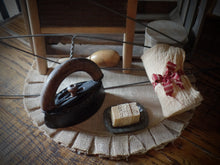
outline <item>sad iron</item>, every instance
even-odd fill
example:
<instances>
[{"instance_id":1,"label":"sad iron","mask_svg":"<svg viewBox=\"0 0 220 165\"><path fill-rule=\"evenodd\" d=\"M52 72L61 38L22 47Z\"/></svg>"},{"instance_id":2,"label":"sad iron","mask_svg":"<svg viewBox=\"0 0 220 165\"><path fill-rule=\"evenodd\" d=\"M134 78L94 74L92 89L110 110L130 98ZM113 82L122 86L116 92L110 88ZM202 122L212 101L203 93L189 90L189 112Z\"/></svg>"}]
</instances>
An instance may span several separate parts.
<instances>
[{"instance_id":1,"label":"sad iron","mask_svg":"<svg viewBox=\"0 0 220 165\"><path fill-rule=\"evenodd\" d=\"M65 62L54 69L49 76L45 84L41 94L41 108L45 113L45 123L48 127L53 128L61 128L74 125L84 121L98 111L104 100L105 94L101 79L103 78L103 74L98 66L93 62L86 59L81 58L77 59L71 59ZM57 89L61 83L66 77L72 73L76 72L79 71L84 71L90 75L93 80L72 84L67 87L58 93L56 94Z\"/></svg>"}]
</instances>

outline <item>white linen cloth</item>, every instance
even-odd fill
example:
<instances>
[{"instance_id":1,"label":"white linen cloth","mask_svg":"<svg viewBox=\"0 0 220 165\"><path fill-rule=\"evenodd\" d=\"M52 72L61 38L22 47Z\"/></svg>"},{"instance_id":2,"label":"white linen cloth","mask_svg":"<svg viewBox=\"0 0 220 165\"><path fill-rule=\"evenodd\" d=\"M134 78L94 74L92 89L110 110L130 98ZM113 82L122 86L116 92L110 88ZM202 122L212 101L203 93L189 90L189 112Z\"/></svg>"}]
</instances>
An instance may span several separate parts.
<instances>
[{"instance_id":1,"label":"white linen cloth","mask_svg":"<svg viewBox=\"0 0 220 165\"><path fill-rule=\"evenodd\" d=\"M165 92L164 87L162 83L158 83L155 87L155 91L159 99L162 108L162 112L165 118L178 114L182 113L193 108L194 108L200 104L203 98L202 97L199 91L195 90L192 86L188 78L185 74L181 75L180 76L181 80L183 84L184 89L181 89L172 79L173 91L174 89L172 96L168 96ZM165 44L158 44L153 47L145 51L141 58L143 62L145 69L151 83L154 83L154 79L153 81L152 76L154 74L159 74L163 76L164 76L166 71L167 71L167 63L170 62L176 64L176 68L174 72L181 70L183 71L183 66L185 58L185 51L181 48L176 47Z\"/></svg>"}]
</instances>

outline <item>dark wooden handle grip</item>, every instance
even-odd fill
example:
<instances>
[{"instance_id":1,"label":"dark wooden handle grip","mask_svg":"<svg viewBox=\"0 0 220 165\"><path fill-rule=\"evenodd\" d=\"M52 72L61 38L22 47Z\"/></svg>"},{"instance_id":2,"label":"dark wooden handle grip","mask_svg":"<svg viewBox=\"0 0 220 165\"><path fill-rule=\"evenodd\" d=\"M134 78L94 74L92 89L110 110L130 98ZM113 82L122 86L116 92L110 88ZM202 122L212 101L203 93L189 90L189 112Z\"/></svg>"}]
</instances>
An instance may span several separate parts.
<instances>
[{"instance_id":1,"label":"dark wooden handle grip","mask_svg":"<svg viewBox=\"0 0 220 165\"><path fill-rule=\"evenodd\" d=\"M102 79L103 78L103 74L98 66L93 62L87 59L80 58L78 59L72 59L65 62L54 69L49 76L45 84L41 94L41 109L45 111L49 111L55 108L55 104L54 100L56 95L56 92L59 86L64 79L69 75L74 72L80 71L84 71L88 73L93 79L94 81L98 81Z\"/></svg>"}]
</instances>

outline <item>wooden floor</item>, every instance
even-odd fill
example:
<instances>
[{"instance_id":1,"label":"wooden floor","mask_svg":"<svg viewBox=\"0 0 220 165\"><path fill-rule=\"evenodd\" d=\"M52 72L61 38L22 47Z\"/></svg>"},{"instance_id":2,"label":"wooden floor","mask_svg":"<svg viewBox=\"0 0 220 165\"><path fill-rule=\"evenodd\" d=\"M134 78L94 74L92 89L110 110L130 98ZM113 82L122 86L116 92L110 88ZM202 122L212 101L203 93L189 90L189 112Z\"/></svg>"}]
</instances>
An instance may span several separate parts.
<instances>
[{"instance_id":1,"label":"wooden floor","mask_svg":"<svg viewBox=\"0 0 220 165\"><path fill-rule=\"evenodd\" d=\"M22 99L0 99L0 164L86 164L194 164L203 165L220 164L220 113L219 109L220 93L219 87L220 73L219 69L220 57L212 55L207 52L197 52L190 58L194 68L195 75L197 79L197 86L204 98L203 103L198 107L192 120L187 128L183 132L181 136L176 140L163 149L158 151L153 150L142 156L133 156L127 161L112 161L92 156L79 155L57 144L48 138L34 126L24 110ZM23 90L24 80L34 58L25 54L5 46L0 43L0 94L21 94ZM12 34L26 34L22 17L18 17L5 24L0 27L0 36L6 36ZM28 51L31 51L26 39L23 43L19 40L12 39L3 41Z\"/></svg>"}]
</instances>

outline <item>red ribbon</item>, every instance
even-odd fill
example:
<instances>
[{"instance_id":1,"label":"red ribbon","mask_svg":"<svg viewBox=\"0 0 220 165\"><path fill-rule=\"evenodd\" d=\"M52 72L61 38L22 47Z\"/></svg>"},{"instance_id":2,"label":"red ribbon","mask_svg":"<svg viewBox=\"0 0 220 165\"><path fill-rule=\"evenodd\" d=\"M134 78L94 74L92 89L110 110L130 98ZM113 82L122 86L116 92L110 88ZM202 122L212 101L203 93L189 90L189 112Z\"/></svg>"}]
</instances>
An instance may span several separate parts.
<instances>
[{"instance_id":1,"label":"red ribbon","mask_svg":"<svg viewBox=\"0 0 220 165\"><path fill-rule=\"evenodd\" d=\"M163 76L159 74L154 74L152 75L153 83L152 83L154 87L159 83L161 83L164 88L165 92L167 96L172 96L174 90L173 89L173 82L182 89L184 89L183 83L182 83L181 79L181 75L182 75L185 73L181 70L179 70L175 72L176 66L177 65L173 63L169 61L168 60L166 67L167 67L167 71L165 72L164 76Z\"/></svg>"}]
</instances>

